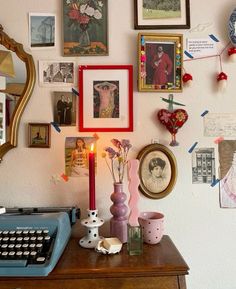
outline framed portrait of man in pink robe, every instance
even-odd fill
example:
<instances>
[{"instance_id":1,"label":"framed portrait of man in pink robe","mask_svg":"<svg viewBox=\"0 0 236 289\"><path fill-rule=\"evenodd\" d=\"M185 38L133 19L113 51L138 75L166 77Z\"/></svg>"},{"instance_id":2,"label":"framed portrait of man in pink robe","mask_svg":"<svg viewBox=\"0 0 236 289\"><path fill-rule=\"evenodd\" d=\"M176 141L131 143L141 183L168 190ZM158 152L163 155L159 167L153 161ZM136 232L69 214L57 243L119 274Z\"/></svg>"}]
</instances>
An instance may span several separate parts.
<instances>
[{"instance_id":1,"label":"framed portrait of man in pink robe","mask_svg":"<svg viewBox=\"0 0 236 289\"><path fill-rule=\"evenodd\" d=\"M138 37L139 57L138 61L139 79L139 86L138 84L139 91L178 92L182 92L182 65L183 61L182 44L182 34L157 34L139 33Z\"/></svg>"}]
</instances>

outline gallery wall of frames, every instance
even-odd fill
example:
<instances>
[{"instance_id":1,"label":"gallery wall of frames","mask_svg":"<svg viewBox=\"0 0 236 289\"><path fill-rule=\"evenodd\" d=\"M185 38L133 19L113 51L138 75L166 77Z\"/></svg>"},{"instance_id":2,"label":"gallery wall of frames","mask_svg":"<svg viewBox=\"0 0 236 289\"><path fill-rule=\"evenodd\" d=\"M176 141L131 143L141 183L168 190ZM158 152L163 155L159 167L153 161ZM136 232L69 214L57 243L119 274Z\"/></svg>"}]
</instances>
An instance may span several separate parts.
<instances>
[{"instance_id":1,"label":"gallery wall of frames","mask_svg":"<svg viewBox=\"0 0 236 289\"><path fill-rule=\"evenodd\" d=\"M95 158L95 184L96 205L105 222L103 229L105 233L109 228L110 210L114 179L111 172L118 168L125 192L129 197L127 169L121 172L124 159L139 159L139 211L160 211L165 217L165 234L170 235L181 252L191 269L187 281L187 288L209 289L214 288L233 289L235 285L233 271L229 268L234 268L236 231L235 227L236 185L234 181L236 137L235 91L236 87L235 66L235 3L231 0L224 1L214 0L214 9L203 1L180 0L170 1L134 0L57 0L39 1L25 0L18 10L18 0L1 2L0 22L5 32L22 45L33 58L36 72L36 79L32 94L23 112L19 124L17 145L3 155L0 165L0 204L7 207L22 206L80 206L83 218L89 205L89 153L93 143ZM18 99L1 88L0 99L0 149L8 139L8 118L11 113L11 104ZM152 171L155 164L161 168L161 176L154 182ZM7 83L21 84L21 79L6 77ZM127 153L122 159L119 154L121 146ZM15 63L16 76L20 64ZM208 266L207 274L202 259Z\"/></svg>"}]
</instances>

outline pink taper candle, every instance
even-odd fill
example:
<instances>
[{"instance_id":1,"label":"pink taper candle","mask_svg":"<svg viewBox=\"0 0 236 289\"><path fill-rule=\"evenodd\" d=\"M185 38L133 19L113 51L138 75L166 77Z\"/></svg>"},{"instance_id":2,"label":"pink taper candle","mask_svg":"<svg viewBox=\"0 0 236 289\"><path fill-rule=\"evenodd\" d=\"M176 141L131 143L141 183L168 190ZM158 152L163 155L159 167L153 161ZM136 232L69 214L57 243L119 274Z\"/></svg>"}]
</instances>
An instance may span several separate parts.
<instances>
[{"instance_id":1,"label":"pink taper candle","mask_svg":"<svg viewBox=\"0 0 236 289\"><path fill-rule=\"evenodd\" d=\"M138 187L140 183L138 172L139 166L139 160L135 159L133 159L128 161L128 177L129 183L128 188L130 193L129 206L130 210L130 214L128 219L128 223L132 226L139 226L138 217L139 217L138 202L139 198L139 194Z\"/></svg>"},{"instance_id":2,"label":"pink taper candle","mask_svg":"<svg viewBox=\"0 0 236 289\"><path fill-rule=\"evenodd\" d=\"M89 208L90 210L94 210L96 209L95 200L95 155L93 150L94 148L94 144L92 144L90 149L89 156Z\"/></svg>"}]
</instances>

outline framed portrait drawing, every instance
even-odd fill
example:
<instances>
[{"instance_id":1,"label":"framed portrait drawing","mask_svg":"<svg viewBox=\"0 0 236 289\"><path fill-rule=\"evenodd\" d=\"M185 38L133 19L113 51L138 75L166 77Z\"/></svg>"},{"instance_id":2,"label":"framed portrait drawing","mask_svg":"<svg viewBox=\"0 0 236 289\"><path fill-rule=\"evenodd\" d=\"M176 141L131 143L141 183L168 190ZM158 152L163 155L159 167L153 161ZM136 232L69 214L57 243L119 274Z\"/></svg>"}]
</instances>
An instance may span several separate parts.
<instances>
[{"instance_id":1,"label":"framed portrait drawing","mask_svg":"<svg viewBox=\"0 0 236 289\"><path fill-rule=\"evenodd\" d=\"M146 196L153 199L159 199L164 197L169 194L172 190L176 182L177 176L177 165L175 157L171 151L165 146L160 144L152 144L148 145L141 150L136 158L140 161L139 171L140 183L139 190Z\"/></svg>"},{"instance_id":2,"label":"framed portrait drawing","mask_svg":"<svg viewBox=\"0 0 236 289\"><path fill-rule=\"evenodd\" d=\"M182 75L183 53L183 40L182 34L169 34L143 33L139 33L138 36L138 87L139 91L154 92L182 92Z\"/></svg>"},{"instance_id":3,"label":"framed portrait drawing","mask_svg":"<svg viewBox=\"0 0 236 289\"><path fill-rule=\"evenodd\" d=\"M84 66L79 66L79 114L79 130L82 132L92 131L90 132L100 131L107 132L118 131L122 132L129 131L133 131L133 65L86 65Z\"/></svg>"},{"instance_id":4,"label":"framed portrait drawing","mask_svg":"<svg viewBox=\"0 0 236 289\"><path fill-rule=\"evenodd\" d=\"M33 148L49 148L51 144L51 125L48 123L29 123L28 126L28 146Z\"/></svg>"},{"instance_id":5,"label":"framed portrait drawing","mask_svg":"<svg viewBox=\"0 0 236 289\"><path fill-rule=\"evenodd\" d=\"M64 56L83 56L108 55L108 25L107 21L108 17L108 0L91 1L89 0L63 0L63 23L64 37L63 46Z\"/></svg>"},{"instance_id":6,"label":"framed portrait drawing","mask_svg":"<svg viewBox=\"0 0 236 289\"><path fill-rule=\"evenodd\" d=\"M190 29L190 0L164 0L160 1L140 0L134 0L134 28L142 30L147 29Z\"/></svg>"}]
</instances>

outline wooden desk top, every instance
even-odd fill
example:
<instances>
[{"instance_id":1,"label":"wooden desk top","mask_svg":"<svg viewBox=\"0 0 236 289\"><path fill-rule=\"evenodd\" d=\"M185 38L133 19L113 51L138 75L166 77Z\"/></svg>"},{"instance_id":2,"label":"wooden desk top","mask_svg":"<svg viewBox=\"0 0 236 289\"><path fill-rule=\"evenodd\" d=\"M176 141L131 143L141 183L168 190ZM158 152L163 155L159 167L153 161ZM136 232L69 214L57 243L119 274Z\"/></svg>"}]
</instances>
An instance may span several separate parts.
<instances>
[{"instance_id":1,"label":"wooden desk top","mask_svg":"<svg viewBox=\"0 0 236 289\"><path fill-rule=\"evenodd\" d=\"M144 244L143 249L143 254L139 256L129 256L127 250L127 244L123 245L121 252L119 254L109 255L105 255L98 253L93 249L87 249L80 247L78 243L79 239L72 237L56 267L53 271L47 278L58 279L63 278L84 278L97 277L95 278L119 277L124 275L133 277L138 276L184 275L188 274L188 267L184 260L169 237L170 236L165 235L160 243L156 245L152 245Z\"/></svg>"},{"instance_id":2,"label":"wooden desk top","mask_svg":"<svg viewBox=\"0 0 236 289\"><path fill-rule=\"evenodd\" d=\"M79 231L76 225L73 229L73 234L64 252L55 268L48 276L42 277L0 277L0 289L7 289L17 288L26 289L40 289L44 288L53 289L92 289L90 288L99 289L159 289L186 289L185 276L188 272L189 268L171 240L166 234L158 245L150 245L144 244L143 249L143 254L139 256L129 256L127 250L127 245L123 245L122 250L119 254L111 255L105 255L98 253L93 249L86 249L79 246Z\"/></svg>"}]
</instances>

